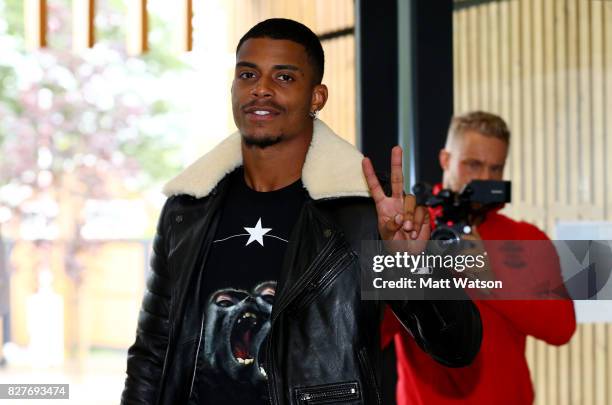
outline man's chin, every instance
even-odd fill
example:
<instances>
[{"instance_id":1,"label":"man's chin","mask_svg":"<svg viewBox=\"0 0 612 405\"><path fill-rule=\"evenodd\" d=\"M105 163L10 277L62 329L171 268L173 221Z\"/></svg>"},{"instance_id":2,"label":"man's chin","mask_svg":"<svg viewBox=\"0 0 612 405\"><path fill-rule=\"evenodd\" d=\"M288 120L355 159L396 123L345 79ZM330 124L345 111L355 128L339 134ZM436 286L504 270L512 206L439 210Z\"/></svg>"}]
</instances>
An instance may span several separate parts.
<instances>
[{"instance_id":1,"label":"man's chin","mask_svg":"<svg viewBox=\"0 0 612 405\"><path fill-rule=\"evenodd\" d=\"M282 139L282 134L278 135L264 134L266 135L242 134L242 138L246 146L250 147L265 148L278 144Z\"/></svg>"}]
</instances>

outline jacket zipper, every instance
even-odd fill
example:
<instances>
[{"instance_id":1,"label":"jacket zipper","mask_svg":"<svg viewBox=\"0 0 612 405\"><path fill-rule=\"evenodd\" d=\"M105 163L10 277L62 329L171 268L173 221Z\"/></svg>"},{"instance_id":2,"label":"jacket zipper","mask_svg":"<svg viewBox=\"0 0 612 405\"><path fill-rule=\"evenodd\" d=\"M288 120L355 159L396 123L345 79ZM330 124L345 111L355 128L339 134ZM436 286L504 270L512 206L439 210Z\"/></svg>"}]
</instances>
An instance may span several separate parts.
<instances>
[{"instance_id":1,"label":"jacket zipper","mask_svg":"<svg viewBox=\"0 0 612 405\"><path fill-rule=\"evenodd\" d=\"M199 354L200 347L202 339L204 322L205 317L203 313L201 321L201 326L199 336L198 345L197 347L195 359L193 372L190 390L188 399L191 399L192 394L196 375L197 369L197 365Z\"/></svg>"},{"instance_id":2,"label":"jacket zipper","mask_svg":"<svg viewBox=\"0 0 612 405\"><path fill-rule=\"evenodd\" d=\"M359 398L358 386L357 383L343 383L331 386L315 388L317 387L303 389L297 396L299 403L304 404L313 404L332 401L339 401L357 399Z\"/></svg>"},{"instance_id":3,"label":"jacket zipper","mask_svg":"<svg viewBox=\"0 0 612 405\"><path fill-rule=\"evenodd\" d=\"M309 402L313 401L322 400L337 399L341 399L345 397L356 395L356 391L355 387L350 389L345 389L326 391L309 393L305 393L301 395L300 400Z\"/></svg>"}]
</instances>

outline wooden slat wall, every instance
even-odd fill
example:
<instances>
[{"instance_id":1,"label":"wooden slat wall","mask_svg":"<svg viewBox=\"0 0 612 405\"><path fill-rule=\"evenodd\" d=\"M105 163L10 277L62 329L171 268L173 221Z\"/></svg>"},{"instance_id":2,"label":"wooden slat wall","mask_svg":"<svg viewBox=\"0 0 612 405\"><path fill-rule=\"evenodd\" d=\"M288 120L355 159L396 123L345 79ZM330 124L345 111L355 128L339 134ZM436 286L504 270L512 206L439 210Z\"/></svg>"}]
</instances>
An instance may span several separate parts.
<instances>
[{"instance_id":1,"label":"wooden slat wall","mask_svg":"<svg viewBox=\"0 0 612 405\"><path fill-rule=\"evenodd\" d=\"M297 0L293 1L275 0L232 0L228 13L230 23L228 28L230 37L228 42L232 48L228 51L233 52L235 45L246 31L258 22L273 17L290 18L301 22L318 34L327 33L347 28L354 27L354 0ZM356 139L355 116L355 50L354 35L347 35L335 39L327 40L323 42L326 59L325 74L322 82L327 85L329 90L329 98L325 107L319 116L323 120L342 137L354 144Z\"/></svg>"},{"instance_id":2,"label":"wooden slat wall","mask_svg":"<svg viewBox=\"0 0 612 405\"><path fill-rule=\"evenodd\" d=\"M92 48L95 40L95 29L94 25L95 13L95 0L75 0L72 4L72 8L73 16L72 21L73 25L72 40L72 46L74 51L78 52L88 48Z\"/></svg>"},{"instance_id":3,"label":"wooden slat wall","mask_svg":"<svg viewBox=\"0 0 612 405\"><path fill-rule=\"evenodd\" d=\"M507 215L534 223L552 235L555 223L560 220L612 220L612 163L605 157L612 156L612 70L612 1L590 0L505 0L487 2L456 10L454 14L454 100L456 113L479 109L498 113L508 121L512 131L511 150L505 175L513 181L513 202L506 210ZM528 341L527 356L535 386L537 404L612 404L612 324L581 324L571 343L560 348L547 345L534 339Z\"/></svg>"},{"instance_id":4,"label":"wooden slat wall","mask_svg":"<svg viewBox=\"0 0 612 405\"><path fill-rule=\"evenodd\" d=\"M605 157L612 151L612 143L605 138L612 127L612 79L612 2L596 0L506 0L486 3L457 10L454 17L455 53L455 112L460 113L476 109L483 109L498 113L508 120L512 131L511 151L506 175L514 181L513 203L507 208L507 212L540 225L551 234L556 221L573 219L594 220L612 219L612 183L609 173L612 166Z\"/></svg>"},{"instance_id":5,"label":"wooden slat wall","mask_svg":"<svg viewBox=\"0 0 612 405\"><path fill-rule=\"evenodd\" d=\"M179 19L180 23L178 28L180 33L179 36L179 49L184 52L190 52L193 48L193 0L182 0L178 2L179 12Z\"/></svg>"},{"instance_id":6,"label":"wooden slat wall","mask_svg":"<svg viewBox=\"0 0 612 405\"><path fill-rule=\"evenodd\" d=\"M47 0L24 0L24 16L25 40L27 48L31 50L47 47Z\"/></svg>"},{"instance_id":7,"label":"wooden slat wall","mask_svg":"<svg viewBox=\"0 0 612 405\"><path fill-rule=\"evenodd\" d=\"M126 29L127 29L126 48L129 55L139 55L147 51L148 51L148 25L147 0L132 0L125 3L127 10L127 19L128 23Z\"/></svg>"}]
</instances>

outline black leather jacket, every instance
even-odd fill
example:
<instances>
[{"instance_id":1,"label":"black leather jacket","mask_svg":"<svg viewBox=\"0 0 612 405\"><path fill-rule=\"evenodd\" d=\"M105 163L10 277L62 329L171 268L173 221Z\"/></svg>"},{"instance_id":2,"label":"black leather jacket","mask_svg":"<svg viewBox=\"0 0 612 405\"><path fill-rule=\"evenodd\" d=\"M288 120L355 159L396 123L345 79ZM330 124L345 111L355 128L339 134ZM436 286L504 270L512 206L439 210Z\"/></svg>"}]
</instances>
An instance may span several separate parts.
<instances>
[{"instance_id":1,"label":"black leather jacket","mask_svg":"<svg viewBox=\"0 0 612 405\"><path fill-rule=\"evenodd\" d=\"M272 404L306 404L316 398L326 398L352 404L380 404L379 375L379 327L383 302L360 300L360 267L358 259L361 241L377 239L376 212L371 199L360 197L307 200L294 228L292 240L288 248L271 318L272 327L269 335L267 371ZM202 270L216 227L219 209L227 181L223 180L208 197L198 198L183 195L169 198L162 212L154 244L150 276L139 319L136 341L129 351L126 383L122 398L122 404L181 404L187 402L192 388L204 317L200 291ZM456 367L468 365L478 352L481 339L481 324L478 311L470 300L462 301L394 301L389 304L402 323L407 327L421 348L446 366Z\"/></svg>"}]
</instances>

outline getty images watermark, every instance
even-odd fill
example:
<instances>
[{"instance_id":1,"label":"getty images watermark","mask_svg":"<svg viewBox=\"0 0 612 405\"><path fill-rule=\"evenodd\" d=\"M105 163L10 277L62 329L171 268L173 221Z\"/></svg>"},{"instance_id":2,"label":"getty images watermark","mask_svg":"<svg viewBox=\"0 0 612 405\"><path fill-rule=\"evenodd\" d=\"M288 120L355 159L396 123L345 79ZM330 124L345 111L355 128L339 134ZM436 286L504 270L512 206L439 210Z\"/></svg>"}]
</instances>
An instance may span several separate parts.
<instances>
[{"instance_id":1,"label":"getty images watermark","mask_svg":"<svg viewBox=\"0 0 612 405\"><path fill-rule=\"evenodd\" d=\"M422 252L418 254L410 254L406 252L396 252L392 254L383 254L375 255L372 260L372 272L377 273L392 269L396 270L401 269L413 275L432 275L435 268L462 273L467 270L479 272L484 271L487 266L487 251L477 255L447 254L443 255ZM504 283L500 280L481 280L477 278L459 277L438 278L430 277L402 277L398 280L387 280L382 275L372 280L373 286L378 289L411 288L433 289L454 288L489 288L502 289Z\"/></svg>"},{"instance_id":2,"label":"getty images watermark","mask_svg":"<svg viewBox=\"0 0 612 405\"><path fill-rule=\"evenodd\" d=\"M610 277L612 269L612 241L548 241L497 240L493 241L430 241L426 242L404 241L364 241L362 246L361 267L361 287L362 299L371 300L440 299L444 300L473 299L547 300L554 299L612 299L612 281Z\"/></svg>"}]
</instances>

